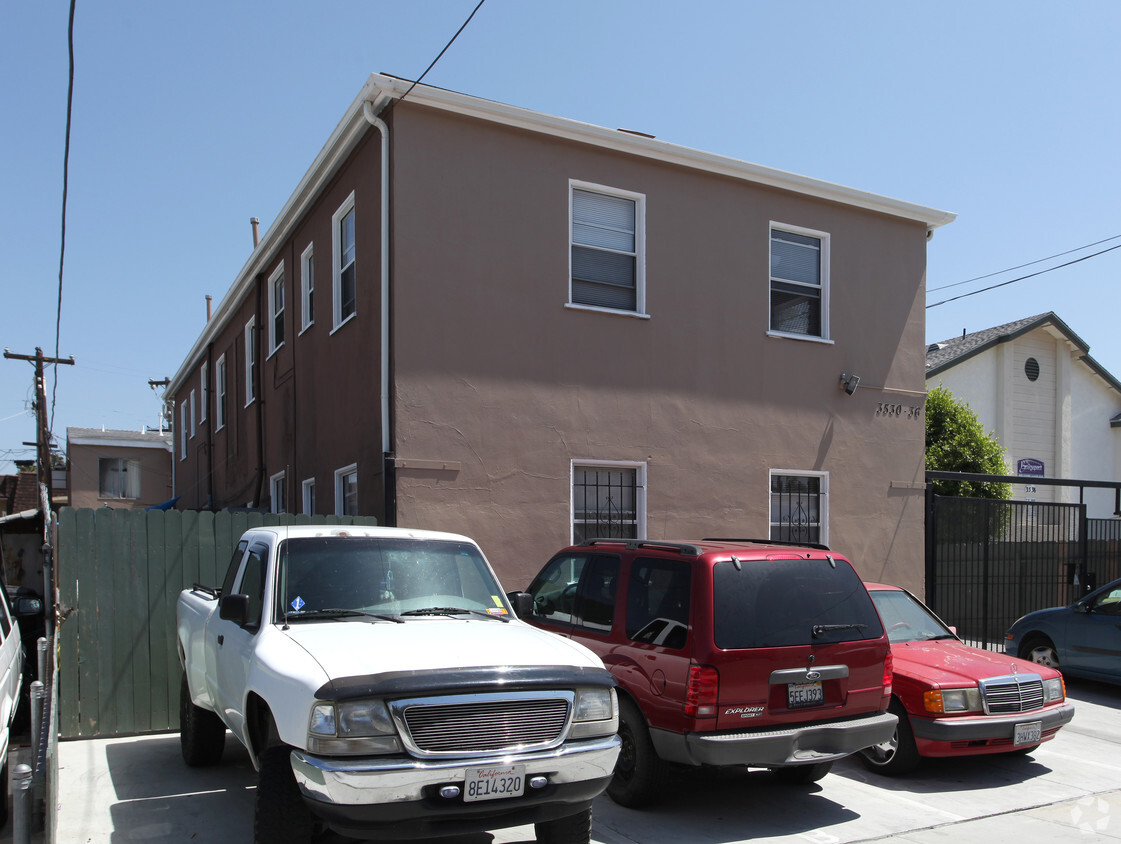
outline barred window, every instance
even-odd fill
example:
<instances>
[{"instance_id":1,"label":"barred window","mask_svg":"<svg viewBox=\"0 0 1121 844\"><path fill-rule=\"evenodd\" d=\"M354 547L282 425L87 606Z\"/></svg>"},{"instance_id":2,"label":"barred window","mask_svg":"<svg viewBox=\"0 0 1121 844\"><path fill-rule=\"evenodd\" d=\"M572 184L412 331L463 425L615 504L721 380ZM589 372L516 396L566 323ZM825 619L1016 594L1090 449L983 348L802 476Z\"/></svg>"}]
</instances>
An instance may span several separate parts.
<instances>
[{"instance_id":1,"label":"barred window","mask_svg":"<svg viewBox=\"0 0 1121 844\"><path fill-rule=\"evenodd\" d=\"M572 524L573 542L578 543L590 538L639 538L644 520L640 467L612 465L573 465Z\"/></svg>"},{"instance_id":2,"label":"barred window","mask_svg":"<svg viewBox=\"0 0 1121 844\"><path fill-rule=\"evenodd\" d=\"M827 501L827 475L820 473L785 473L776 471L771 473L770 508L770 538L777 541L794 542L827 543L826 519Z\"/></svg>"}]
</instances>

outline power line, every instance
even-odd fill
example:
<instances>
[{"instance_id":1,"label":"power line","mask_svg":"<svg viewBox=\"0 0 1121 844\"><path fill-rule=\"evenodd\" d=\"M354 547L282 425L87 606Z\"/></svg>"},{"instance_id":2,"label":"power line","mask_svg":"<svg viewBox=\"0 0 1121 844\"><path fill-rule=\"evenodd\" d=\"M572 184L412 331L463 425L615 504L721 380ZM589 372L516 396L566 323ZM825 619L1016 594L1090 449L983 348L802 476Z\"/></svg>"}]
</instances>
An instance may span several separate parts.
<instances>
[{"instance_id":1,"label":"power line","mask_svg":"<svg viewBox=\"0 0 1121 844\"><path fill-rule=\"evenodd\" d=\"M944 304L1008 285L1037 276L1090 259L1114 250L1121 249L1121 243L1095 253L1046 269L974 291L957 296L926 306L927 310Z\"/></svg>"},{"instance_id":2,"label":"power line","mask_svg":"<svg viewBox=\"0 0 1121 844\"><path fill-rule=\"evenodd\" d=\"M1029 266L1096 246L1120 238L1121 235L1117 235L1047 257L1016 266L963 281L928 289L928 293L959 286L1017 270Z\"/></svg>"},{"instance_id":3,"label":"power line","mask_svg":"<svg viewBox=\"0 0 1121 844\"><path fill-rule=\"evenodd\" d=\"M455 41L458 36L466 27L486 0L480 0L471 13L445 46L418 79L413 82L403 95L399 98L398 102L403 101L411 92L423 79Z\"/></svg>"}]
</instances>

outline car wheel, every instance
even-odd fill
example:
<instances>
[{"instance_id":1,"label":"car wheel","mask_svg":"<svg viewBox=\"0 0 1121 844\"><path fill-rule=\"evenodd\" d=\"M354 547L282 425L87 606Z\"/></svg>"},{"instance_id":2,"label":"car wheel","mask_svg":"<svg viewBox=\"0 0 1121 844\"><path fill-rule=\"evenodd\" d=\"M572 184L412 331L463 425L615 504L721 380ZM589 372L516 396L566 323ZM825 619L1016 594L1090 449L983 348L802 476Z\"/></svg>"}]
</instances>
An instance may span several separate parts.
<instances>
[{"instance_id":1,"label":"car wheel","mask_svg":"<svg viewBox=\"0 0 1121 844\"><path fill-rule=\"evenodd\" d=\"M223 754L226 728L216 713L194 705L191 700L187 679L184 673L181 683L180 716L180 738L182 755L188 766L197 767L214 765L220 762Z\"/></svg>"},{"instance_id":2,"label":"car wheel","mask_svg":"<svg viewBox=\"0 0 1121 844\"><path fill-rule=\"evenodd\" d=\"M592 821L592 809L589 808L577 814L547 822L535 823L535 836L539 844L589 844L591 839Z\"/></svg>"},{"instance_id":3,"label":"car wheel","mask_svg":"<svg viewBox=\"0 0 1121 844\"><path fill-rule=\"evenodd\" d=\"M6 759L0 767L0 828L3 828L7 823L9 816L9 771Z\"/></svg>"},{"instance_id":4,"label":"car wheel","mask_svg":"<svg viewBox=\"0 0 1121 844\"><path fill-rule=\"evenodd\" d=\"M279 745L266 749L260 758L260 769L254 809L254 844L311 844L317 833L317 822L304 802L292 770L290 758L291 748L285 745Z\"/></svg>"},{"instance_id":5,"label":"car wheel","mask_svg":"<svg viewBox=\"0 0 1121 844\"><path fill-rule=\"evenodd\" d=\"M818 781L828 774L832 767L832 761L813 764L790 766L772 769L779 779L788 784L795 785L807 785Z\"/></svg>"},{"instance_id":6,"label":"car wheel","mask_svg":"<svg viewBox=\"0 0 1121 844\"><path fill-rule=\"evenodd\" d=\"M644 718L636 705L628 699L621 699L619 734L621 746L613 777L607 788L608 795L619 805L635 808L647 805L658 796L666 777L666 765L657 755L650 738L649 731Z\"/></svg>"},{"instance_id":7,"label":"car wheel","mask_svg":"<svg viewBox=\"0 0 1121 844\"><path fill-rule=\"evenodd\" d=\"M1059 655L1053 643L1044 635L1033 635L1026 638L1021 646L1018 654L1021 658L1029 660L1035 663L1054 668L1059 671L1061 669Z\"/></svg>"},{"instance_id":8,"label":"car wheel","mask_svg":"<svg viewBox=\"0 0 1121 844\"><path fill-rule=\"evenodd\" d=\"M898 722L893 736L885 742L865 748L859 752L861 762L870 770L887 776L898 776L912 771L921 761L907 714L903 706L894 698L888 710L897 716Z\"/></svg>"}]
</instances>

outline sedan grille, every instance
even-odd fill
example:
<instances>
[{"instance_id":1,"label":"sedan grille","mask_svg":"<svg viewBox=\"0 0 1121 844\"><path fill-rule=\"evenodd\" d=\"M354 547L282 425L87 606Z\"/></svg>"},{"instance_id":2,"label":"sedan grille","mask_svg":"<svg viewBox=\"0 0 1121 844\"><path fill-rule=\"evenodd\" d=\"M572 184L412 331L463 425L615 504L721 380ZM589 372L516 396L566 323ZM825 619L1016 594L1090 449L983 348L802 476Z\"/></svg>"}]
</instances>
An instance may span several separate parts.
<instances>
[{"instance_id":1,"label":"sedan grille","mask_svg":"<svg viewBox=\"0 0 1121 844\"><path fill-rule=\"evenodd\" d=\"M1012 675L987 679L980 681L980 689L983 696L985 709L989 714L1018 713L1041 708L1044 704L1044 696L1042 678L1036 674Z\"/></svg>"},{"instance_id":2,"label":"sedan grille","mask_svg":"<svg viewBox=\"0 0 1121 844\"><path fill-rule=\"evenodd\" d=\"M422 701L398 701L392 706L407 728L406 742L414 752L424 755L481 755L552 747L561 744L566 734L571 704L569 695L555 696L472 696Z\"/></svg>"}]
</instances>

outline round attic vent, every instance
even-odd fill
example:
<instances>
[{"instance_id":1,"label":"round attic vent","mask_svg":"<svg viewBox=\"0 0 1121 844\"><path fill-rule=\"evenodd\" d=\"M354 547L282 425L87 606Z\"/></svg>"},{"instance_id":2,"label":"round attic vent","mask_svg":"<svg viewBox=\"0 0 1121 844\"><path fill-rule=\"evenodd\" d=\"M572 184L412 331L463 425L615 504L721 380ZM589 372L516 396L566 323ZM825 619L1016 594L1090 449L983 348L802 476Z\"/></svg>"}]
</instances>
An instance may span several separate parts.
<instances>
[{"instance_id":1,"label":"round attic vent","mask_svg":"<svg viewBox=\"0 0 1121 844\"><path fill-rule=\"evenodd\" d=\"M1025 374L1029 381L1035 382L1039 378L1040 372L1040 367L1037 359L1033 357L1029 357L1025 362Z\"/></svg>"}]
</instances>

